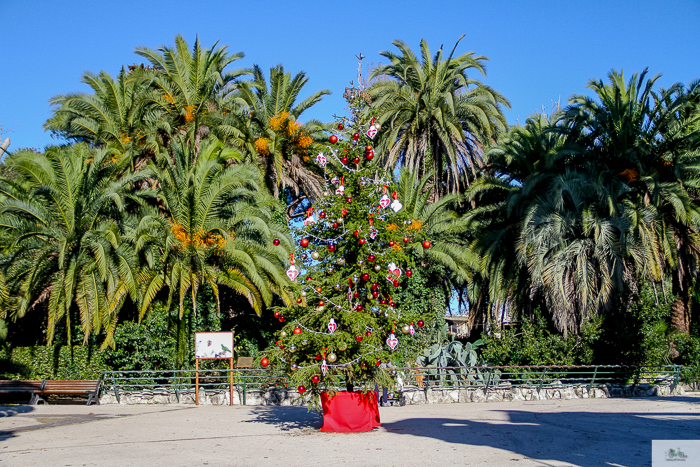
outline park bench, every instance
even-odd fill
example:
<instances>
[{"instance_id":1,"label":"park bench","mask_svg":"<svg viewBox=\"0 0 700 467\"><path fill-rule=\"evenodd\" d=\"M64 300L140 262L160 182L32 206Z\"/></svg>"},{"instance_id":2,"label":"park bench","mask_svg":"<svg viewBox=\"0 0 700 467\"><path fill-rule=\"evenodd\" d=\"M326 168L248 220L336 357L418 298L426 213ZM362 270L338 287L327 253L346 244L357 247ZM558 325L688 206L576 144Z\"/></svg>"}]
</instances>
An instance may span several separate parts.
<instances>
[{"instance_id":1,"label":"park bench","mask_svg":"<svg viewBox=\"0 0 700 467\"><path fill-rule=\"evenodd\" d=\"M36 391L41 389L44 383L43 381L25 380L0 380L0 395L7 395L11 396L25 394L30 400L30 404L34 397L33 394Z\"/></svg>"},{"instance_id":2,"label":"park bench","mask_svg":"<svg viewBox=\"0 0 700 467\"><path fill-rule=\"evenodd\" d=\"M34 391L34 395L30 404L38 404L40 401L46 403L46 402L41 396L55 395L74 396L88 396L86 405L90 405L94 402L99 404L99 393L101 384L101 380L46 380L41 388Z\"/></svg>"}]
</instances>

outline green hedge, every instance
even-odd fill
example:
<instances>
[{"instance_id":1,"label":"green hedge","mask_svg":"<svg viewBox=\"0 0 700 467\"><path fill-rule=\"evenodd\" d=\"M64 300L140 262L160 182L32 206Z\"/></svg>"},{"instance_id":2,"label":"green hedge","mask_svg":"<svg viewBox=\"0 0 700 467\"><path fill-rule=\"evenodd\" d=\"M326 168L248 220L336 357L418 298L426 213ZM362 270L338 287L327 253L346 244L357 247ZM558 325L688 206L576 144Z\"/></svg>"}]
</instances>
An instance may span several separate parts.
<instances>
[{"instance_id":1,"label":"green hedge","mask_svg":"<svg viewBox=\"0 0 700 467\"><path fill-rule=\"evenodd\" d=\"M100 352L91 352L87 346L75 346L71 356L71 349L67 346L57 347L35 346L33 347L18 347L4 353L3 357L0 361L0 379L27 379L32 380L55 379L99 379L102 373L107 367Z\"/></svg>"}]
</instances>

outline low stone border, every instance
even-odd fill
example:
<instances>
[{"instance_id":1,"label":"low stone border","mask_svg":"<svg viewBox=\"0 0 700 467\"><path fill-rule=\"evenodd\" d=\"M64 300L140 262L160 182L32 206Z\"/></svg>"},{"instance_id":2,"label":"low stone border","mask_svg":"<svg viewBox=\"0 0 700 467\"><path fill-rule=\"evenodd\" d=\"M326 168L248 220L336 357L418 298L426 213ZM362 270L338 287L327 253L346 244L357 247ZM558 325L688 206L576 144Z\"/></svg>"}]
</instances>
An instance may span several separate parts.
<instances>
[{"instance_id":1,"label":"low stone border","mask_svg":"<svg viewBox=\"0 0 700 467\"><path fill-rule=\"evenodd\" d=\"M588 385L561 385L553 384L540 388L502 385L490 388L485 393L484 388L477 387L459 388L405 388L399 394L399 405L435 404L456 403L510 401L525 401L571 399L668 396L685 394L683 386L679 384L672 392L670 384L641 384L633 386L611 385L594 385L589 389ZM195 404L194 390L179 391L179 397L174 391L167 388L154 389L135 392L120 392L119 403L114 393L107 390L100 399L100 404L119 404L123 405L144 404ZM302 396L295 390L273 389L268 391L258 390L247 390L246 395L246 405L257 406L265 405L284 406L304 406L310 401L310 395ZM229 392L224 390L199 390L199 405L229 405L230 399ZM233 391L233 405L242 405L242 391Z\"/></svg>"}]
</instances>

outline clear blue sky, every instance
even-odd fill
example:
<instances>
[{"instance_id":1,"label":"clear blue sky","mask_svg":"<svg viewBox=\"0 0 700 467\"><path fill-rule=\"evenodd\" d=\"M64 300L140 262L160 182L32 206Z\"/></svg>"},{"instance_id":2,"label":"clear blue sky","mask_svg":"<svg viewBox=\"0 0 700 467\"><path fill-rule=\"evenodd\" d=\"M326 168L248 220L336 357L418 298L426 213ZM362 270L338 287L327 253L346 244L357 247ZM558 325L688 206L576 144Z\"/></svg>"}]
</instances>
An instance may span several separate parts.
<instances>
[{"instance_id":1,"label":"clear blue sky","mask_svg":"<svg viewBox=\"0 0 700 467\"><path fill-rule=\"evenodd\" d=\"M237 66L261 65L265 69L281 62L289 72L306 71L309 77L308 92L328 88L334 93L302 117L330 121L332 114L344 112L343 89L357 75L355 54L364 53L369 63L380 63L379 51L393 48L391 41L400 38L417 52L420 39L425 38L434 52L441 44L450 49L461 34L466 34L457 52L474 51L489 58L488 75L484 81L505 95L513 105L506 115L510 123L523 122L528 115L560 98L563 104L572 93L584 93L588 79L605 77L611 68L622 69L629 74L649 66L651 74L662 73L661 86L700 78L700 4L699 0L669 1L451 1L427 0L383 1L203 1L54 1L0 0L1 39L0 44L0 125L12 140L11 149L42 146L54 142L41 126L50 114L48 98L59 93L87 90L80 82L82 72L106 70L114 76L122 65L143 62L132 50L137 46L171 45L178 32L191 44L198 33L203 44L210 47L217 39L233 52L243 51L246 57Z\"/></svg>"}]
</instances>

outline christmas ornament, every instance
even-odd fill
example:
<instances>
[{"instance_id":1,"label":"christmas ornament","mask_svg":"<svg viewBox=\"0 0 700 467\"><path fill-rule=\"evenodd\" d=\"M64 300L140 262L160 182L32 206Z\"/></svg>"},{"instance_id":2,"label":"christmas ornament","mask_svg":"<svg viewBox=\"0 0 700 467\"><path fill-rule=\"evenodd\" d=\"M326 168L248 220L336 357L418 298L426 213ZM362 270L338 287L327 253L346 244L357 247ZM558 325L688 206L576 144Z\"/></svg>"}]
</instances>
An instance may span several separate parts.
<instances>
[{"instance_id":1,"label":"christmas ornament","mask_svg":"<svg viewBox=\"0 0 700 467\"><path fill-rule=\"evenodd\" d=\"M282 330L280 333L280 337L282 338L286 338L287 336L287 335L286 331Z\"/></svg>"},{"instance_id":2,"label":"christmas ornament","mask_svg":"<svg viewBox=\"0 0 700 467\"><path fill-rule=\"evenodd\" d=\"M313 212L313 208L309 208L307 212L307 218L303 221L303 225L306 226L311 225L316 223L315 216L314 218Z\"/></svg>"},{"instance_id":3,"label":"christmas ornament","mask_svg":"<svg viewBox=\"0 0 700 467\"><path fill-rule=\"evenodd\" d=\"M409 333L412 337L415 333L415 329L412 323L412 321L409 327Z\"/></svg>"},{"instance_id":4,"label":"christmas ornament","mask_svg":"<svg viewBox=\"0 0 700 467\"><path fill-rule=\"evenodd\" d=\"M400 286L400 282L398 281L394 281L393 284L394 287L398 287Z\"/></svg>"},{"instance_id":5,"label":"christmas ornament","mask_svg":"<svg viewBox=\"0 0 700 467\"><path fill-rule=\"evenodd\" d=\"M335 269L331 266L330 265L327 269L327 273L329 274L333 274L334 270Z\"/></svg>"},{"instance_id":6,"label":"christmas ornament","mask_svg":"<svg viewBox=\"0 0 700 467\"><path fill-rule=\"evenodd\" d=\"M324 359L321 365L321 371L324 377L326 376L328 369L328 367L325 359Z\"/></svg>"},{"instance_id":7,"label":"christmas ornament","mask_svg":"<svg viewBox=\"0 0 700 467\"><path fill-rule=\"evenodd\" d=\"M280 321L278 322L284 322L285 320L284 316L279 316L278 320Z\"/></svg>"},{"instance_id":8,"label":"christmas ornament","mask_svg":"<svg viewBox=\"0 0 700 467\"><path fill-rule=\"evenodd\" d=\"M302 332L301 328L297 327L296 326L293 330L293 334L301 334Z\"/></svg>"},{"instance_id":9,"label":"christmas ornament","mask_svg":"<svg viewBox=\"0 0 700 467\"><path fill-rule=\"evenodd\" d=\"M379 206L383 209L390 205L391 203L391 201L389 197L385 192L380 199L379 202Z\"/></svg>"},{"instance_id":10,"label":"christmas ornament","mask_svg":"<svg viewBox=\"0 0 700 467\"><path fill-rule=\"evenodd\" d=\"M394 334L393 331L386 340L387 345L392 351L395 350L398 345L398 340Z\"/></svg>"},{"instance_id":11,"label":"christmas ornament","mask_svg":"<svg viewBox=\"0 0 700 467\"><path fill-rule=\"evenodd\" d=\"M361 342L363 338L361 337L363 336L357 336L356 339L357 342Z\"/></svg>"},{"instance_id":12,"label":"christmas ornament","mask_svg":"<svg viewBox=\"0 0 700 467\"><path fill-rule=\"evenodd\" d=\"M273 245L276 246L278 246L280 243L279 239L274 239L273 241Z\"/></svg>"},{"instance_id":13,"label":"christmas ornament","mask_svg":"<svg viewBox=\"0 0 700 467\"><path fill-rule=\"evenodd\" d=\"M315 360L317 361L321 361L322 357L320 354L318 354L315 356Z\"/></svg>"},{"instance_id":14,"label":"christmas ornament","mask_svg":"<svg viewBox=\"0 0 700 467\"><path fill-rule=\"evenodd\" d=\"M404 324L401 329L404 334L408 334L410 331L409 325L408 324Z\"/></svg>"},{"instance_id":15,"label":"christmas ornament","mask_svg":"<svg viewBox=\"0 0 700 467\"><path fill-rule=\"evenodd\" d=\"M362 279L362 280L367 281L369 278L369 274L365 273L361 275Z\"/></svg>"},{"instance_id":16,"label":"christmas ornament","mask_svg":"<svg viewBox=\"0 0 700 467\"><path fill-rule=\"evenodd\" d=\"M337 328L337 325L334 319L332 318L331 318L327 326L330 332L330 333L334 333Z\"/></svg>"},{"instance_id":17,"label":"christmas ornament","mask_svg":"<svg viewBox=\"0 0 700 467\"><path fill-rule=\"evenodd\" d=\"M422 327L424 326L424 322L423 320L419 320L417 323L418 327Z\"/></svg>"},{"instance_id":18,"label":"christmas ornament","mask_svg":"<svg viewBox=\"0 0 700 467\"><path fill-rule=\"evenodd\" d=\"M406 270L405 274L406 274L407 277L411 277L412 275L412 270Z\"/></svg>"},{"instance_id":19,"label":"christmas ornament","mask_svg":"<svg viewBox=\"0 0 700 467\"><path fill-rule=\"evenodd\" d=\"M400 211L403 206L402 204L398 199L397 191L392 193L393 200L390 206L392 210L396 213Z\"/></svg>"},{"instance_id":20,"label":"christmas ornament","mask_svg":"<svg viewBox=\"0 0 700 467\"><path fill-rule=\"evenodd\" d=\"M328 361L332 363L334 363L337 359L337 357L335 353L329 353L327 356ZM339 346L340 348L340 345Z\"/></svg>"},{"instance_id":21,"label":"christmas ornament","mask_svg":"<svg viewBox=\"0 0 700 467\"><path fill-rule=\"evenodd\" d=\"M336 176L334 176L331 180L331 184L336 185L339 183L340 179Z\"/></svg>"},{"instance_id":22,"label":"christmas ornament","mask_svg":"<svg viewBox=\"0 0 700 467\"><path fill-rule=\"evenodd\" d=\"M376 283L372 283L371 288L372 290L376 290L378 288L378 284L375 282Z\"/></svg>"},{"instance_id":23,"label":"christmas ornament","mask_svg":"<svg viewBox=\"0 0 700 467\"><path fill-rule=\"evenodd\" d=\"M300 298L298 298L296 299L297 303L301 304L303 300Z\"/></svg>"},{"instance_id":24,"label":"christmas ornament","mask_svg":"<svg viewBox=\"0 0 700 467\"><path fill-rule=\"evenodd\" d=\"M309 243L309 240L307 238L303 238L302 240L301 238L300 245L303 247L308 247Z\"/></svg>"},{"instance_id":25,"label":"christmas ornament","mask_svg":"<svg viewBox=\"0 0 700 467\"><path fill-rule=\"evenodd\" d=\"M315 384L317 384L320 380L319 376L315 375L312 378L312 382Z\"/></svg>"},{"instance_id":26,"label":"christmas ornament","mask_svg":"<svg viewBox=\"0 0 700 467\"><path fill-rule=\"evenodd\" d=\"M298 369L298 365L296 363L292 363L291 365L291 369L293 370L297 370Z\"/></svg>"},{"instance_id":27,"label":"christmas ornament","mask_svg":"<svg viewBox=\"0 0 700 467\"><path fill-rule=\"evenodd\" d=\"M381 359L376 359L376 365L379 366L380 366L382 362Z\"/></svg>"},{"instance_id":28,"label":"christmas ornament","mask_svg":"<svg viewBox=\"0 0 700 467\"><path fill-rule=\"evenodd\" d=\"M328 248L329 252L334 252L336 248L335 244L331 244L327 246L329 247Z\"/></svg>"},{"instance_id":29,"label":"christmas ornament","mask_svg":"<svg viewBox=\"0 0 700 467\"><path fill-rule=\"evenodd\" d=\"M341 196L345 193L344 180L344 176L343 176L340 183L340 186L336 189L335 194Z\"/></svg>"},{"instance_id":30,"label":"christmas ornament","mask_svg":"<svg viewBox=\"0 0 700 467\"><path fill-rule=\"evenodd\" d=\"M320 255L317 251L313 251L311 254L312 259L317 260L319 259Z\"/></svg>"},{"instance_id":31,"label":"christmas ornament","mask_svg":"<svg viewBox=\"0 0 700 467\"><path fill-rule=\"evenodd\" d=\"M274 315L275 318L279 317L280 313L279 315L279 312L275 311L273 315ZM302 295L304 295L303 293L302 291Z\"/></svg>"},{"instance_id":32,"label":"christmas ornament","mask_svg":"<svg viewBox=\"0 0 700 467\"><path fill-rule=\"evenodd\" d=\"M368 261L373 262L374 262L376 258L375 257L374 255L369 255L368 260Z\"/></svg>"},{"instance_id":33,"label":"christmas ornament","mask_svg":"<svg viewBox=\"0 0 700 467\"><path fill-rule=\"evenodd\" d=\"M260 361L261 366L263 367L267 367L269 364L269 359L267 358L262 358Z\"/></svg>"},{"instance_id":34,"label":"christmas ornament","mask_svg":"<svg viewBox=\"0 0 700 467\"><path fill-rule=\"evenodd\" d=\"M306 297L307 296L307 292L303 290L300 294L302 297Z\"/></svg>"},{"instance_id":35,"label":"christmas ornament","mask_svg":"<svg viewBox=\"0 0 700 467\"><path fill-rule=\"evenodd\" d=\"M369 236L371 240L374 240L377 236L379 233L377 229L371 228L368 233L368 237Z\"/></svg>"},{"instance_id":36,"label":"christmas ornament","mask_svg":"<svg viewBox=\"0 0 700 467\"><path fill-rule=\"evenodd\" d=\"M409 237L404 237L403 242L405 243L409 243L410 239L409 241Z\"/></svg>"},{"instance_id":37,"label":"christmas ornament","mask_svg":"<svg viewBox=\"0 0 700 467\"><path fill-rule=\"evenodd\" d=\"M345 259L343 258L338 258L336 261L336 263L340 266L344 265L345 263Z\"/></svg>"},{"instance_id":38,"label":"christmas ornament","mask_svg":"<svg viewBox=\"0 0 700 467\"><path fill-rule=\"evenodd\" d=\"M319 219L325 219L326 215L327 214L323 211L322 211L320 212L319 213Z\"/></svg>"},{"instance_id":39,"label":"christmas ornament","mask_svg":"<svg viewBox=\"0 0 700 467\"><path fill-rule=\"evenodd\" d=\"M339 138L335 135L331 135L329 138L330 143L333 144L337 143L338 139Z\"/></svg>"},{"instance_id":40,"label":"christmas ornament","mask_svg":"<svg viewBox=\"0 0 700 467\"><path fill-rule=\"evenodd\" d=\"M389 240L389 246L392 247L396 244L395 243L392 239L390 242Z\"/></svg>"},{"instance_id":41,"label":"christmas ornament","mask_svg":"<svg viewBox=\"0 0 700 467\"><path fill-rule=\"evenodd\" d=\"M319 153L316 158L316 161L320 166L325 167L327 163L327 159L323 153Z\"/></svg>"},{"instance_id":42,"label":"christmas ornament","mask_svg":"<svg viewBox=\"0 0 700 467\"><path fill-rule=\"evenodd\" d=\"M360 238L359 240L359 244L362 245L363 245L367 242L366 241L364 238Z\"/></svg>"},{"instance_id":43,"label":"christmas ornament","mask_svg":"<svg viewBox=\"0 0 700 467\"><path fill-rule=\"evenodd\" d=\"M379 265L375 265L374 269L376 270L374 271L378 271L377 272L381 270L381 266Z\"/></svg>"},{"instance_id":44,"label":"christmas ornament","mask_svg":"<svg viewBox=\"0 0 700 467\"><path fill-rule=\"evenodd\" d=\"M357 283L359 280L358 276L353 276L352 281L353 283Z\"/></svg>"},{"instance_id":45,"label":"christmas ornament","mask_svg":"<svg viewBox=\"0 0 700 467\"><path fill-rule=\"evenodd\" d=\"M357 305L356 308L356 310L361 312L364 308L363 305Z\"/></svg>"},{"instance_id":46,"label":"christmas ornament","mask_svg":"<svg viewBox=\"0 0 700 467\"><path fill-rule=\"evenodd\" d=\"M369 128L367 132L367 136L371 139L375 139L374 138L377 134L379 130L377 126L377 125L372 124Z\"/></svg>"},{"instance_id":47,"label":"christmas ornament","mask_svg":"<svg viewBox=\"0 0 700 467\"><path fill-rule=\"evenodd\" d=\"M335 290L338 291L342 288L341 287L340 284L336 284L334 287Z\"/></svg>"},{"instance_id":48,"label":"christmas ornament","mask_svg":"<svg viewBox=\"0 0 700 467\"><path fill-rule=\"evenodd\" d=\"M303 339L301 342L302 346L304 346L308 345L308 341L307 339Z\"/></svg>"},{"instance_id":49,"label":"christmas ornament","mask_svg":"<svg viewBox=\"0 0 700 467\"><path fill-rule=\"evenodd\" d=\"M372 336L371 335L371 331L369 330L367 331L366 331L365 335L368 337Z\"/></svg>"},{"instance_id":50,"label":"christmas ornament","mask_svg":"<svg viewBox=\"0 0 700 467\"><path fill-rule=\"evenodd\" d=\"M343 351L345 351L347 348L347 344L345 342L342 342L338 343L338 350Z\"/></svg>"},{"instance_id":51,"label":"christmas ornament","mask_svg":"<svg viewBox=\"0 0 700 467\"><path fill-rule=\"evenodd\" d=\"M372 151L373 149L371 145L367 145L365 148L365 152L368 153Z\"/></svg>"},{"instance_id":52,"label":"christmas ornament","mask_svg":"<svg viewBox=\"0 0 700 467\"><path fill-rule=\"evenodd\" d=\"M347 157L343 157L341 160L341 162L343 165L347 165L349 161Z\"/></svg>"},{"instance_id":53,"label":"christmas ornament","mask_svg":"<svg viewBox=\"0 0 700 467\"><path fill-rule=\"evenodd\" d=\"M370 161L374 158L374 153L375 152L371 151L366 154L366 158L369 162Z\"/></svg>"},{"instance_id":54,"label":"christmas ornament","mask_svg":"<svg viewBox=\"0 0 700 467\"><path fill-rule=\"evenodd\" d=\"M359 139L360 135L359 133L355 133L352 135L352 139L355 140L355 141Z\"/></svg>"},{"instance_id":55,"label":"christmas ornament","mask_svg":"<svg viewBox=\"0 0 700 467\"><path fill-rule=\"evenodd\" d=\"M344 128L344 127L343 123L339 123L337 127L339 131L340 130L343 130Z\"/></svg>"},{"instance_id":56,"label":"christmas ornament","mask_svg":"<svg viewBox=\"0 0 700 467\"><path fill-rule=\"evenodd\" d=\"M431 246L431 242L427 240L426 240L422 242L422 245L424 249L429 249Z\"/></svg>"},{"instance_id":57,"label":"christmas ornament","mask_svg":"<svg viewBox=\"0 0 700 467\"><path fill-rule=\"evenodd\" d=\"M353 163L358 164L359 164L360 160L358 157L354 157L356 158L353 158Z\"/></svg>"},{"instance_id":58,"label":"christmas ornament","mask_svg":"<svg viewBox=\"0 0 700 467\"><path fill-rule=\"evenodd\" d=\"M290 280L294 281L299 274L299 272L294 265L293 262L287 270L286 269L286 274L289 278Z\"/></svg>"},{"instance_id":59,"label":"christmas ornament","mask_svg":"<svg viewBox=\"0 0 700 467\"><path fill-rule=\"evenodd\" d=\"M348 204L352 202L352 197L348 197L347 196L346 201Z\"/></svg>"},{"instance_id":60,"label":"christmas ornament","mask_svg":"<svg viewBox=\"0 0 700 467\"><path fill-rule=\"evenodd\" d=\"M358 266L362 266L364 263L364 261L362 260L358 260L357 262Z\"/></svg>"},{"instance_id":61,"label":"christmas ornament","mask_svg":"<svg viewBox=\"0 0 700 467\"><path fill-rule=\"evenodd\" d=\"M288 349L289 352L294 353L296 351L296 347L293 345L291 345Z\"/></svg>"},{"instance_id":62,"label":"christmas ornament","mask_svg":"<svg viewBox=\"0 0 700 467\"><path fill-rule=\"evenodd\" d=\"M298 386L298 391L301 395L302 394L307 391L306 390L305 386L302 385Z\"/></svg>"},{"instance_id":63,"label":"christmas ornament","mask_svg":"<svg viewBox=\"0 0 700 467\"><path fill-rule=\"evenodd\" d=\"M337 229L339 225L336 221L332 226Z\"/></svg>"},{"instance_id":64,"label":"christmas ornament","mask_svg":"<svg viewBox=\"0 0 700 467\"><path fill-rule=\"evenodd\" d=\"M322 300L319 300L318 305L319 307L323 307L325 304L326 303Z\"/></svg>"}]
</instances>

